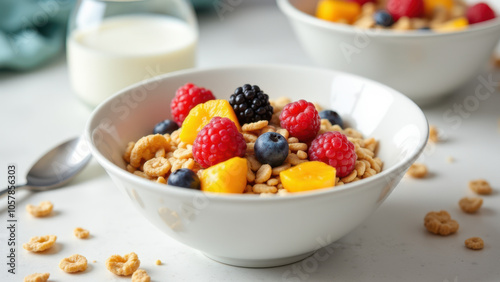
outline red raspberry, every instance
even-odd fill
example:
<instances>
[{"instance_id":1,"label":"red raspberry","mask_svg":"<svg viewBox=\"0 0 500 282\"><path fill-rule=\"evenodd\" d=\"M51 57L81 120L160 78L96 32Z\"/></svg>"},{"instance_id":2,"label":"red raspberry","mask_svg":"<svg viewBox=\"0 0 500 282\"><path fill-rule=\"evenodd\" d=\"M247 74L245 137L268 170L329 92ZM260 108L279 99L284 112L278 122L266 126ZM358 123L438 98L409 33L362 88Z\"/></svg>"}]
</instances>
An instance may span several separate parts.
<instances>
[{"instance_id":1,"label":"red raspberry","mask_svg":"<svg viewBox=\"0 0 500 282\"><path fill-rule=\"evenodd\" d=\"M320 124L321 120L319 115L313 104L304 100L299 100L299 101L287 104L283 109L280 115L280 127L287 129L291 136L298 138L302 142L309 142L315 138L320 128Z\"/></svg>"},{"instance_id":2,"label":"red raspberry","mask_svg":"<svg viewBox=\"0 0 500 282\"><path fill-rule=\"evenodd\" d=\"M194 159L204 168L206 168L227 160L234 157L244 157L246 150L246 143L242 134L238 130L234 122L228 118L214 117L211 120L198 134L193 144L192 150Z\"/></svg>"},{"instance_id":3,"label":"red raspberry","mask_svg":"<svg viewBox=\"0 0 500 282\"><path fill-rule=\"evenodd\" d=\"M391 15L395 21L402 17L407 17L412 18L419 17L423 17L424 13L424 4L423 0L389 0L387 4L387 10Z\"/></svg>"},{"instance_id":4,"label":"red raspberry","mask_svg":"<svg viewBox=\"0 0 500 282\"><path fill-rule=\"evenodd\" d=\"M353 171L357 157L354 144L348 140L346 136L339 132L334 131L332 132L327 132L320 135L313 140L308 151L309 157L311 161L320 161L336 168L337 177L341 178L347 176Z\"/></svg>"},{"instance_id":5,"label":"red raspberry","mask_svg":"<svg viewBox=\"0 0 500 282\"><path fill-rule=\"evenodd\" d=\"M204 88L197 87L197 86L191 83L187 83L176 91L176 95L173 99L171 103L171 109L173 118L176 123L181 127L184 120L189 113L190 110L197 105L205 102L209 100L214 100L215 98L211 91Z\"/></svg>"},{"instance_id":6,"label":"red raspberry","mask_svg":"<svg viewBox=\"0 0 500 282\"><path fill-rule=\"evenodd\" d=\"M481 2L469 7L466 13L467 18L469 22L469 24L473 24L493 19L496 17L495 13L488 4Z\"/></svg>"}]
</instances>

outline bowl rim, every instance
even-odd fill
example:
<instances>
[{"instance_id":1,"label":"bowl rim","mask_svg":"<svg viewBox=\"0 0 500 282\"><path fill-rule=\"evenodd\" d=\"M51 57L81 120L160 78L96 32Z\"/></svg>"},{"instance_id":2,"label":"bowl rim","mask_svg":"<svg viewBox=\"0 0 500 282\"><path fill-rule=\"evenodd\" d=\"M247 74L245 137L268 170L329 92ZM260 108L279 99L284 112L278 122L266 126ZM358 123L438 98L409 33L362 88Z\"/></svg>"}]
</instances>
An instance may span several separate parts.
<instances>
[{"instance_id":1,"label":"bowl rim","mask_svg":"<svg viewBox=\"0 0 500 282\"><path fill-rule=\"evenodd\" d=\"M298 9L290 3L290 0L276 0L278 6L283 13L289 17L310 25L321 28L335 31L343 33L354 34L364 33L370 36L377 37L381 37L394 39L405 38L435 38L454 37L474 33L481 31L488 31L498 29L500 29L500 16L498 16L494 19L468 26L468 28L463 30L452 32L420 32L416 31L402 32L397 32L390 30L368 28L361 28L350 25L331 22L319 19Z\"/></svg>"},{"instance_id":2,"label":"bowl rim","mask_svg":"<svg viewBox=\"0 0 500 282\"><path fill-rule=\"evenodd\" d=\"M422 110L409 98L396 90L376 81L356 75L344 72L323 68L296 65L282 64L247 64L245 65L237 65L217 67L210 67L182 70L164 74L155 77L156 82L175 77L181 77L185 75L200 74L216 71L232 71L258 69L264 69L303 71L314 71L344 76L363 81L370 84L377 86L407 101L412 106L416 108L417 112L416 120L424 121L425 131L422 136L413 153L405 157L392 166L369 178L344 185L308 191L291 193L284 196L272 195L268 197L263 197L259 195L218 193L204 192L200 190L172 188L173 189L165 189L165 185L148 180L132 174L113 163L100 153L98 149L94 145L92 138L93 129L92 124L95 123L95 119L101 112L105 108L120 96L136 88L148 83L149 79L131 85L119 91L99 104L91 114L85 126L84 137L92 154L103 168L107 171L109 170L123 179L133 184L137 187L145 187L156 192L172 194L173 196L188 197L206 197L214 201L244 202L285 201L293 201L307 198L318 197L322 197L329 194L338 194L349 193L356 189L367 189L371 186L369 183L388 176L394 173L406 166L414 162L424 149L428 140L429 128L428 122L426 117Z\"/></svg>"}]
</instances>

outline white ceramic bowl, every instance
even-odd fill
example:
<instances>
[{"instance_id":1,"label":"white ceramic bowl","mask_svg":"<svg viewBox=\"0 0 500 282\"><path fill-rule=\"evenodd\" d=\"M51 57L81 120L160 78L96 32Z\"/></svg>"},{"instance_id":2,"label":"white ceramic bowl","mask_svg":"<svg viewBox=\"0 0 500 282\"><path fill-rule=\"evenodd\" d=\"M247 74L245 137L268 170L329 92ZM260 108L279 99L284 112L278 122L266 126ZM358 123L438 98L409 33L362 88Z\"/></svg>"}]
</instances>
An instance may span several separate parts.
<instances>
[{"instance_id":1,"label":"white ceramic bowl","mask_svg":"<svg viewBox=\"0 0 500 282\"><path fill-rule=\"evenodd\" d=\"M426 143L428 135L428 126L424 114L411 100L391 88L363 78L330 70L288 66L248 66L188 71L165 75L127 88L97 107L87 124L85 135L94 156L105 169L119 189L125 192L136 207L150 222L172 238L204 253L215 260L228 264L251 267L266 267L286 264L302 259L321 247L331 243L348 233L366 219L384 200L398 183L410 165L420 154ZM157 122L170 117L170 102L177 88L189 81L212 90L217 98L228 98L237 86L247 83L257 84L272 98L287 96L295 100L303 98L339 112L347 124L380 141L378 156L385 162L383 172L371 178L336 188L319 190L282 197L260 197L256 195L240 195L214 194L163 185L143 179L126 171L122 155L128 142L149 134Z\"/></svg>"},{"instance_id":2,"label":"white ceramic bowl","mask_svg":"<svg viewBox=\"0 0 500 282\"><path fill-rule=\"evenodd\" d=\"M467 30L451 33L442 33L415 31L411 32L396 32L388 30L362 29L347 25L333 23L319 19L313 16L318 0L277 0L279 7L288 18L300 42L308 55L318 65L367 77L392 87L406 95L421 105L432 103L455 90L475 77L480 69L489 61L500 37L500 18L479 24L471 25ZM486 0L497 12L500 17L500 1Z\"/></svg>"}]
</instances>

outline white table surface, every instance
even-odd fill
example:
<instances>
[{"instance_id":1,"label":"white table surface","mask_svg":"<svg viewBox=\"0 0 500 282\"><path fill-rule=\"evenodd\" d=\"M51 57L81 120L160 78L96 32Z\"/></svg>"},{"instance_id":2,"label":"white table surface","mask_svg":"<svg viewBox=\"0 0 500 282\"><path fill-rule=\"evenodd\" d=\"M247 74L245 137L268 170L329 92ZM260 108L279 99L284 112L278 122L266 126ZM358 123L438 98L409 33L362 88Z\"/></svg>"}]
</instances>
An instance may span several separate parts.
<instances>
[{"instance_id":1,"label":"white table surface","mask_svg":"<svg viewBox=\"0 0 500 282\"><path fill-rule=\"evenodd\" d=\"M0 198L0 281L21 281L25 275L36 272L50 272L50 281L127 281L131 278L119 278L105 269L104 261L112 254L123 254L133 251L139 255L142 268L146 269L154 281L439 281L500 281L500 177L498 161L500 154L500 131L498 121L500 117L500 92L493 93L488 99L479 101L476 109L470 107L461 115L452 112L456 106L473 101L474 90L481 83L475 78L465 87L440 103L424 109L430 123L438 126L447 135L447 141L428 148L421 158L431 171L431 177L423 180L404 179L378 210L358 228L330 246L334 250L327 260L314 265L305 265L301 262L281 267L262 269L239 268L218 263L164 235L143 218L113 184L102 168L93 160L77 178L63 189L40 193L17 192L16 196L17 234L17 258L16 275L7 274L7 224L6 197ZM24 181L24 177L36 158L52 146L82 132L91 111L77 99L70 88L65 59L61 58L39 69L25 73L0 72L0 187L6 186L7 164L17 163L19 184ZM272 1L221 1L227 3L239 4L219 18L215 12L200 15L200 37L198 66L203 67L253 63L283 63L313 65L298 44L288 23ZM473 178L486 178L497 192L484 198L484 203L479 213L472 215L462 213L457 204L460 198L473 195L466 185ZM445 209L460 223L460 231L446 238L427 233L422 223L427 211ZM20 247L34 235L54 234L58 236L56 247L43 254L29 253ZM89 261L89 268L83 273L72 275L65 273L58 268L59 260L75 253L83 254ZM35 204L47 199L54 203L54 214L47 218L32 218L24 209L29 202ZM464 240L473 236L481 236L485 241L485 248L479 252L464 248ZM84 241L74 237L72 231L79 225L91 231L92 237ZM500 81L500 73L485 72L480 75L486 79L491 74L494 81ZM164 263L159 266L154 265L158 258ZM455 159L454 164L446 161L450 156Z\"/></svg>"}]
</instances>

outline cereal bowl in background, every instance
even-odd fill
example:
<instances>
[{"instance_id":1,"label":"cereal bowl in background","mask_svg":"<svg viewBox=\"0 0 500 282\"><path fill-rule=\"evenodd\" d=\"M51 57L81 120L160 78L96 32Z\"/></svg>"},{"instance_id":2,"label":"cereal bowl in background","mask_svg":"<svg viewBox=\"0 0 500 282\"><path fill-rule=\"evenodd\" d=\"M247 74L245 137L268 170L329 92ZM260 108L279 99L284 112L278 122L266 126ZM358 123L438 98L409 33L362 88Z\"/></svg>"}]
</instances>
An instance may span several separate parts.
<instances>
[{"instance_id":1,"label":"cereal bowl in background","mask_svg":"<svg viewBox=\"0 0 500 282\"><path fill-rule=\"evenodd\" d=\"M420 108L404 95L382 84L356 76L324 69L291 66L267 65L258 65L184 71L160 76L132 86L118 93L101 104L93 113L87 124L85 135L94 156L105 169L119 189L124 192L138 210L155 226L172 238L204 253L209 257L227 264L249 267L270 267L294 262L309 256L315 251L339 239L364 221L387 197L400 181L405 172L421 153L428 139L428 124ZM335 110L342 116L346 124L379 141L378 155L384 162L383 172L369 178L337 187L287 195L266 197L244 194L218 194L180 188L153 182L129 173L122 157L128 142L149 134L158 121L170 118L170 103L177 88L189 82L211 90L218 99L227 99L235 88L246 83L258 84L271 98L286 96L293 100L304 99Z\"/></svg>"},{"instance_id":2,"label":"cereal bowl in background","mask_svg":"<svg viewBox=\"0 0 500 282\"><path fill-rule=\"evenodd\" d=\"M318 65L367 77L385 84L399 91L421 105L430 104L444 97L475 77L478 73L490 60L500 37L500 2L491 0L482 1L489 4L497 13L497 18L489 21L471 25L465 30L455 32L443 33L416 30L406 32L376 29L363 29L349 25L330 22L316 18L314 14L318 0L277 0L278 6L288 18L302 46L311 59ZM465 1L472 4L480 1Z\"/></svg>"}]
</instances>

